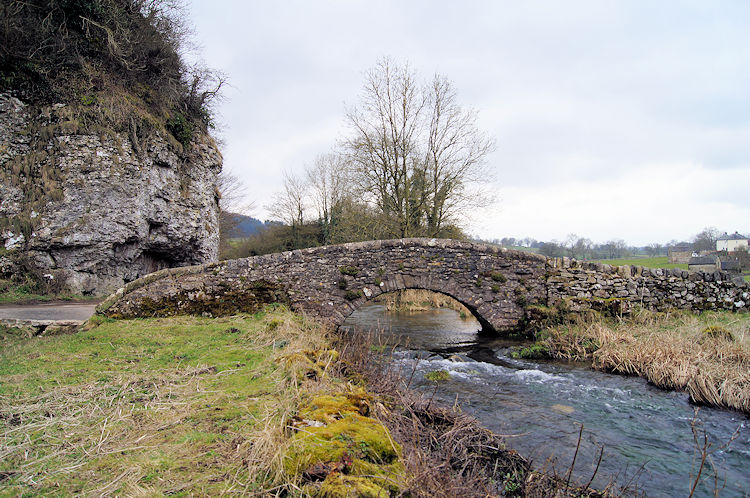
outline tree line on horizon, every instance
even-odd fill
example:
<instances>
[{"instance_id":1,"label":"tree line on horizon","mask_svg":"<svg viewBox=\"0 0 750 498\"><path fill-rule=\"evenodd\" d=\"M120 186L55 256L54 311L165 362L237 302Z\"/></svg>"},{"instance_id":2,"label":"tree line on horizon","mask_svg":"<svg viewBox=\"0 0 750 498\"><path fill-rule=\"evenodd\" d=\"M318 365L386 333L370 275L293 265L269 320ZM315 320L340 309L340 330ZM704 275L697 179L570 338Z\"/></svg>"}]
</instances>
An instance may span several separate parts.
<instances>
[{"instance_id":1,"label":"tree line on horizon","mask_svg":"<svg viewBox=\"0 0 750 498\"><path fill-rule=\"evenodd\" d=\"M619 259L639 255L645 255L651 257L666 256L671 248L682 246L689 246L691 250L699 253L703 251L715 251L717 240L722 233L714 227L706 227L688 241L680 241L674 240L664 243L652 243L641 246L628 245L623 239L614 239L600 243L595 243L591 239L573 234L568 235L564 241L540 241L529 237L521 238L507 237L484 240L484 242L510 247L532 249L541 254L550 257L569 257L581 260Z\"/></svg>"}]
</instances>

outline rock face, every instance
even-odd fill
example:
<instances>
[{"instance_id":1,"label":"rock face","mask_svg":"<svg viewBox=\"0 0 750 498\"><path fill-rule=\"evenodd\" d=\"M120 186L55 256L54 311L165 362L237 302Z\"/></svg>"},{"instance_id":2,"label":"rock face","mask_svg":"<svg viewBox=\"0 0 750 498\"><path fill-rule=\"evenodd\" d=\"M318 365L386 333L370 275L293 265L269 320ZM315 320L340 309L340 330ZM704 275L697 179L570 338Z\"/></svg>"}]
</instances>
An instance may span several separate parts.
<instances>
[{"instance_id":1,"label":"rock face","mask_svg":"<svg viewBox=\"0 0 750 498\"><path fill-rule=\"evenodd\" d=\"M210 136L198 136L184 150L174 141L156 132L141 142L133 135L103 131L97 135L78 133L77 123L65 119L65 106L59 104L42 109L30 107L10 95L0 95L0 243L8 252L25 252L27 264L59 281L64 281L72 291L86 295L104 295L143 275L163 268L205 263L216 260L218 252L218 196L215 184L223 160Z\"/></svg>"}]
</instances>

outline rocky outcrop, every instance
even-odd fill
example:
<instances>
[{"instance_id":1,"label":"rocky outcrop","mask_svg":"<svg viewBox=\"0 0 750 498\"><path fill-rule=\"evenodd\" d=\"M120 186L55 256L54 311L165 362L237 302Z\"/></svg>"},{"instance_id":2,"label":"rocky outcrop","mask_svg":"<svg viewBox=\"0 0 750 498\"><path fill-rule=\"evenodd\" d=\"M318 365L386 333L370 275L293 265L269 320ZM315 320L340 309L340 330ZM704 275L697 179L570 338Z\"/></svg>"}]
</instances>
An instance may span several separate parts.
<instances>
[{"instance_id":1,"label":"rocky outcrop","mask_svg":"<svg viewBox=\"0 0 750 498\"><path fill-rule=\"evenodd\" d=\"M66 116L66 106L59 104L40 108L26 105L14 97L0 94L0 242L7 255L24 254L24 264L49 278L64 282L74 292L86 295L104 295L150 272L169 267L199 264L216 260L218 251L218 194L215 187L222 160L215 143L207 135L199 135L185 148L162 132L153 131L144 141L135 135L104 130L81 132L80 124Z\"/></svg>"}]
</instances>

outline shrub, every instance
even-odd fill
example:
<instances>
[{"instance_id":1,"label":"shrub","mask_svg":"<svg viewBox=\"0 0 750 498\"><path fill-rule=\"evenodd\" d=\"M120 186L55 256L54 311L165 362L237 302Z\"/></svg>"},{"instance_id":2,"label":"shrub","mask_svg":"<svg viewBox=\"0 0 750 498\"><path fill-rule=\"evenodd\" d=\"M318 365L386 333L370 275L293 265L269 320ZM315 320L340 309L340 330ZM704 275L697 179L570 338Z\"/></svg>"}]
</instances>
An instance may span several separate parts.
<instances>
[{"instance_id":1,"label":"shrub","mask_svg":"<svg viewBox=\"0 0 750 498\"><path fill-rule=\"evenodd\" d=\"M491 279L496 282L504 283L508 280L507 279L503 273L496 271L490 274Z\"/></svg>"},{"instance_id":2,"label":"shrub","mask_svg":"<svg viewBox=\"0 0 750 498\"><path fill-rule=\"evenodd\" d=\"M166 128L183 147L187 147L192 140L194 131L194 125L186 118L184 114L177 112L166 123Z\"/></svg>"},{"instance_id":3,"label":"shrub","mask_svg":"<svg viewBox=\"0 0 750 498\"><path fill-rule=\"evenodd\" d=\"M339 269L342 275L356 276L359 272L359 269L353 266L341 266Z\"/></svg>"},{"instance_id":4,"label":"shrub","mask_svg":"<svg viewBox=\"0 0 750 498\"><path fill-rule=\"evenodd\" d=\"M339 289L343 290L347 289L348 285L347 281L344 277L340 277L338 281L338 285Z\"/></svg>"},{"instance_id":5,"label":"shrub","mask_svg":"<svg viewBox=\"0 0 750 498\"><path fill-rule=\"evenodd\" d=\"M345 294L345 298L350 301L353 301L363 296L362 292L358 290L357 291L348 290Z\"/></svg>"},{"instance_id":6,"label":"shrub","mask_svg":"<svg viewBox=\"0 0 750 498\"><path fill-rule=\"evenodd\" d=\"M38 0L7 0L0 8L0 91L12 91L16 96L33 104L47 104L58 102L92 108L110 106L104 102L116 88L127 94L126 100L138 100L148 107L151 116L164 116L165 112L179 110L189 122L206 129L211 123L211 103L223 84L223 78L205 67L187 65L181 55L190 44L183 0L70 0L60 1ZM133 115L126 112L119 115L121 128L126 129Z\"/></svg>"}]
</instances>

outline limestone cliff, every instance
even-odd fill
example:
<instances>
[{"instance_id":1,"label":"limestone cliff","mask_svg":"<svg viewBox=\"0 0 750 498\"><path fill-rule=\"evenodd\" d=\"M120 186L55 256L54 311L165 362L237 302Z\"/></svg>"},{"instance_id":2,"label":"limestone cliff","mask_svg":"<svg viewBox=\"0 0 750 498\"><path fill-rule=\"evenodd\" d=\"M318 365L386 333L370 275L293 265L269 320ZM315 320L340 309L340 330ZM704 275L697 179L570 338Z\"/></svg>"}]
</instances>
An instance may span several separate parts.
<instances>
[{"instance_id":1,"label":"limestone cliff","mask_svg":"<svg viewBox=\"0 0 750 498\"><path fill-rule=\"evenodd\" d=\"M89 126L84 132L66 113L66 105L31 106L8 94L0 94L0 245L6 271L13 257L23 256L24 265L80 294L101 295L112 292L125 283L158 269L210 262L218 257L218 195L215 181L221 169L221 156L213 140L204 133L196 133L191 142L184 147L162 130L139 139L137 134L103 130L94 134Z\"/></svg>"}]
</instances>

